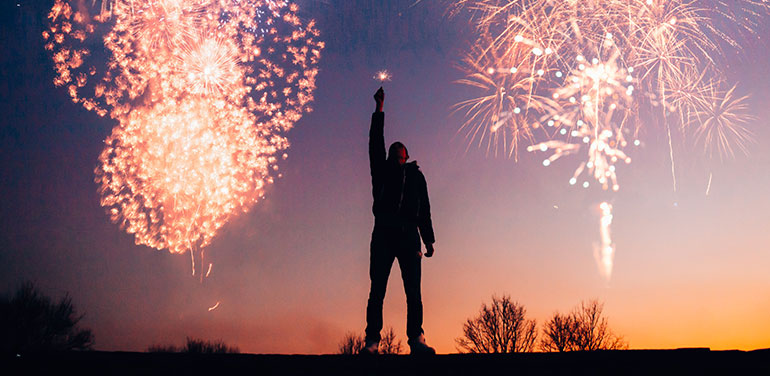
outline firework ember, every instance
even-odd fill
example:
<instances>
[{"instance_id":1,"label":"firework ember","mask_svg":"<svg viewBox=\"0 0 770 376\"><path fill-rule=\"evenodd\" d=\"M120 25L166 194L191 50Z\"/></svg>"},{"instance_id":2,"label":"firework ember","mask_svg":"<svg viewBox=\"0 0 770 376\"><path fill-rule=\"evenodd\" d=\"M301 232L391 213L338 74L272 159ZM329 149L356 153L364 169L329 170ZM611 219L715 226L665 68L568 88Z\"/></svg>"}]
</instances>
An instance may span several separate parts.
<instances>
[{"instance_id":1,"label":"firework ember","mask_svg":"<svg viewBox=\"0 0 770 376\"><path fill-rule=\"evenodd\" d=\"M605 190L616 191L620 188L616 171L618 163L630 164L631 145L640 146L640 136L656 124L666 131L674 192L677 190L672 132L679 132L686 141L703 143L708 158L732 157L736 149L744 153L752 138L746 124L752 118L747 112L746 97L737 95L735 85L727 86L722 67L728 58L725 50L742 51L740 40L761 37L755 32L770 14L770 2L757 0L742 0L731 2L704 0L642 0L570 1L536 0L460 0L452 6L453 13L467 15L478 33L478 39L462 62L465 77L457 82L477 90L479 95L456 104L456 110L465 112L466 122L459 128L468 143L517 159L520 142L529 142L528 152L550 152L542 163L546 166L567 155L584 155L569 182L575 186L585 171L588 176L578 184L587 189L594 180ZM613 259L602 254L603 274L609 278ZM613 243L603 240L603 249Z\"/></svg>"},{"instance_id":2,"label":"firework ember","mask_svg":"<svg viewBox=\"0 0 770 376\"><path fill-rule=\"evenodd\" d=\"M284 1L242 0L105 0L98 5L89 2L57 0L49 15L51 25L43 34L47 49L52 52L56 72L55 85L66 87L73 101L102 116L109 116L119 122L105 143L96 172L102 205L109 210L111 219L135 237L136 243L177 253L200 251L209 244L222 226L232 217L248 210L262 197L266 186L278 175L278 157L284 157L288 142L284 135L310 109L320 53L324 45L312 21L305 23L297 16L297 6Z\"/></svg>"}]
</instances>

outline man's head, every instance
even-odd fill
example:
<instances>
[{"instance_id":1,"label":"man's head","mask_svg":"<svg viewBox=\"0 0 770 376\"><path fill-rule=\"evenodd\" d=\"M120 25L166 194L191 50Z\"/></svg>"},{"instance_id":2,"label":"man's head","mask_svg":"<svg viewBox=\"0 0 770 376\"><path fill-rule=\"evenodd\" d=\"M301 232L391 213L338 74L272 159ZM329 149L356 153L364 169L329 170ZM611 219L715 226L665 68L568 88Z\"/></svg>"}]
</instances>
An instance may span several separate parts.
<instances>
[{"instance_id":1,"label":"man's head","mask_svg":"<svg viewBox=\"0 0 770 376\"><path fill-rule=\"evenodd\" d=\"M405 146L400 142L394 142L389 148L388 155L388 159L396 162L400 165L404 165L409 157L408 152Z\"/></svg>"}]
</instances>

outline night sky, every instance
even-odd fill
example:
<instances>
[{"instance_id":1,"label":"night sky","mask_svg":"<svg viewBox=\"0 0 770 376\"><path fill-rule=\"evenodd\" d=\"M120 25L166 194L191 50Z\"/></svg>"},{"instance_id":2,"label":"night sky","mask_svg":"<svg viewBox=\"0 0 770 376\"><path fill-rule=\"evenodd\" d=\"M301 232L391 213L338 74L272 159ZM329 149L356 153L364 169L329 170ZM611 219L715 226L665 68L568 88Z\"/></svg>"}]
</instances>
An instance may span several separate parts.
<instances>
[{"instance_id":1,"label":"night sky","mask_svg":"<svg viewBox=\"0 0 770 376\"><path fill-rule=\"evenodd\" d=\"M288 133L288 159L279 163L283 176L267 189L265 200L225 225L205 253L214 263L211 277L202 281L190 275L190 255L176 255L134 244L133 237L111 222L100 202L93 174L105 139L117 123L72 103L65 89L53 86L53 64L41 36L52 1L4 1L0 13L0 292L10 293L24 281L33 281L44 293L57 298L69 292L85 326L93 330L97 350L143 351L152 344L181 344L187 336L222 340L250 353L331 353L347 331L363 333L368 289L369 244L373 223L367 140L374 93L380 84L371 78L377 70L388 69L394 78L385 84L386 143L402 141L427 178L437 243L435 257L423 260L423 293L426 339L441 353L456 352L454 340L462 334L462 324L494 295L509 295L527 308L528 316L542 324L556 311L567 312L585 299L600 299L613 330L624 336L632 348L709 347L716 350L770 348L770 173L770 130L769 29L760 30L723 69L741 94L750 94L753 139L748 154L721 162L705 159L697 147L675 135L678 190L673 192L665 127L651 122L642 129L642 146L629 150L634 162L617 168L622 189L616 193L567 184L580 157L570 155L544 168L541 156L522 152L517 162L468 145L457 132L464 115L452 112L452 105L474 95L470 88L453 83L464 75L456 66L475 38L467 20L448 17L445 2L428 0L356 1L299 0L301 17L316 20L326 47L322 52L313 107ZM592 247L599 240L598 203L609 200L614 205L613 238L617 248L613 276L608 282L598 273ZM394 268L385 302L384 321L405 344L406 303L399 275ZM712 170L713 179L709 195L704 194Z\"/></svg>"}]
</instances>

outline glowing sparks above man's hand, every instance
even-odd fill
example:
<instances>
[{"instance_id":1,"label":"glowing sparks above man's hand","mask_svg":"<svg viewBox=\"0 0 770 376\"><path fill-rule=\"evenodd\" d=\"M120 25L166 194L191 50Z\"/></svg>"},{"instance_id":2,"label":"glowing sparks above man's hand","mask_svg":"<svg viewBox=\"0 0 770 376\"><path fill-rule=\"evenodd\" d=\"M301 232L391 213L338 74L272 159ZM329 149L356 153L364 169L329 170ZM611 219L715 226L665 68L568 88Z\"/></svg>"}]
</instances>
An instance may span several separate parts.
<instances>
[{"instance_id":1,"label":"glowing sparks above man's hand","mask_svg":"<svg viewBox=\"0 0 770 376\"><path fill-rule=\"evenodd\" d=\"M382 83L386 81L390 81L392 77L392 75L386 70L381 70L376 73L373 78L376 80L380 81Z\"/></svg>"}]
</instances>

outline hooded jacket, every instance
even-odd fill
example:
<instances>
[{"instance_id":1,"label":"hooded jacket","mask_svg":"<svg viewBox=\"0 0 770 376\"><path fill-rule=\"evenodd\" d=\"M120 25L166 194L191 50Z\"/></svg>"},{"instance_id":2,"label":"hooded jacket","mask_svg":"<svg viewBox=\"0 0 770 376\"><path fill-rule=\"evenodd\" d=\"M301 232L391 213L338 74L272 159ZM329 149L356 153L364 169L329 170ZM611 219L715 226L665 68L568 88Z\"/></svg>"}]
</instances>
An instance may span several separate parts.
<instances>
[{"instance_id":1,"label":"hooded jacket","mask_svg":"<svg viewBox=\"0 0 770 376\"><path fill-rule=\"evenodd\" d=\"M375 225L392 226L417 226L424 244L431 244L435 242L430 211L430 206L427 189L427 184L424 176L414 161L401 166L394 160L387 160L386 155L384 137L384 112L375 112L372 116L369 138L369 147L370 167L372 179L373 207L373 213L375 217Z\"/></svg>"}]
</instances>

